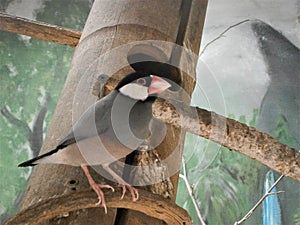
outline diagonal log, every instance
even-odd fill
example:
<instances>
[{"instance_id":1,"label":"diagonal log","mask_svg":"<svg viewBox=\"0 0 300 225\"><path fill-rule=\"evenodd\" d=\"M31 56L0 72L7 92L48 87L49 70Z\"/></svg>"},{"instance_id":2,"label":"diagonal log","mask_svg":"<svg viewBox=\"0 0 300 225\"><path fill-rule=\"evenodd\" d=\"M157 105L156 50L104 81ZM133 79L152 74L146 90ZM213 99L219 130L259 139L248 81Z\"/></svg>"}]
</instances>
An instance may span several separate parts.
<instances>
[{"instance_id":1,"label":"diagonal log","mask_svg":"<svg viewBox=\"0 0 300 225\"><path fill-rule=\"evenodd\" d=\"M177 103L173 99L178 99L175 93L170 93L166 98L171 100L168 101L161 99L156 100L153 106L153 116L157 119L161 120L176 127L180 127L186 131L213 141L231 150L233 150L243 154L286 176L288 176L296 180L300 181L300 151L281 143L268 134L235 120L201 108L190 106L186 106L175 107ZM104 87L108 90L112 90L117 81L110 79Z\"/></svg>"},{"instance_id":2,"label":"diagonal log","mask_svg":"<svg viewBox=\"0 0 300 225\"><path fill-rule=\"evenodd\" d=\"M35 38L53 42L74 47L78 44L81 33L82 32L49 24L43 22L30 20L28 19L10 15L0 12L0 30L8 31L11 32L28 36Z\"/></svg>"},{"instance_id":3,"label":"diagonal log","mask_svg":"<svg viewBox=\"0 0 300 225\"><path fill-rule=\"evenodd\" d=\"M257 161L282 174L291 177L296 180L300 181L300 152L295 149L281 143L271 136L254 128L240 122L206 110L195 107L186 107L183 113L177 111L173 105L166 101L160 100L154 103L153 108L153 113L154 117L174 126L183 128L186 131L213 141L231 150L233 150L243 154Z\"/></svg>"}]
</instances>

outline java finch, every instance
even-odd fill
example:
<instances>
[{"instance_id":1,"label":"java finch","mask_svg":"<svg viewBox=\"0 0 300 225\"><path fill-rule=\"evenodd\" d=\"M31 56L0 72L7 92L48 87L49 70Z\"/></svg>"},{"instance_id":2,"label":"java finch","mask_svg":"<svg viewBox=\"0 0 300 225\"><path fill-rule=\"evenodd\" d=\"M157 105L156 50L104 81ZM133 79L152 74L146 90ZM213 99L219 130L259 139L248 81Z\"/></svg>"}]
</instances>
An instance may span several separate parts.
<instances>
[{"instance_id":1,"label":"java finch","mask_svg":"<svg viewBox=\"0 0 300 225\"><path fill-rule=\"evenodd\" d=\"M34 166L38 164L65 164L75 166L81 166L88 180L90 185L97 194L99 200L98 204L101 203L107 213L104 195L102 189L107 188L115 191L110 185L97 184L90 174L87 166L92 165L101 165L118 183L122 190L121 200L124 196L127 188L131 194L134 202L138 199L138 191L119 176L109 167L109 164L117 160L126 156L143 144L144 140L149 137L149 124L152 118L152 105L157 95L168 89L171 85L168 81L163 78L153 75L137 72L135 72L122 79L116 87L110 94L96 102L87 109L61 140L55 149L39 156L19 164L20 167Z\"/></svg>"}]
</instances>

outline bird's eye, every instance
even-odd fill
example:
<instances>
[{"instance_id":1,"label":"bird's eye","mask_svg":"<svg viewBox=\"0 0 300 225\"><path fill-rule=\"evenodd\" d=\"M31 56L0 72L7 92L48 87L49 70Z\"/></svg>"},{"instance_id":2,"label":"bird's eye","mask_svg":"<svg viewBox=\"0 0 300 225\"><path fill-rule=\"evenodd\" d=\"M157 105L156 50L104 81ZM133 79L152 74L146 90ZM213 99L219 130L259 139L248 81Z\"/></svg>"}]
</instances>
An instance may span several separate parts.
<instances>
[{"instance_id":1,"label":"bird's eye","mask_svg":"<svg viewBox=\"0 0 300 225\"><path fill-rule=\"evenodd\" d=\"M146 79L144 78L140 78L136 80L136 83L140 85L145 85L146 83Z\"/></svg>"}]
</instances>

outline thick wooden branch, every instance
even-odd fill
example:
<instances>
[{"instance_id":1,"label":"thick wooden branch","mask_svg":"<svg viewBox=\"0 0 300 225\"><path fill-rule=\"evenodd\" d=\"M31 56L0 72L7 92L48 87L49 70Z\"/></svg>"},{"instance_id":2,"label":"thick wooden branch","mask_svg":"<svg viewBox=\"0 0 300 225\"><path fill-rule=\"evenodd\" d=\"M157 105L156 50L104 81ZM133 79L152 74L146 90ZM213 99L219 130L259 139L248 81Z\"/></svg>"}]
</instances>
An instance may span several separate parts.
<instances>
[{"instance_id":1,"label":"thick wooden branch","mask_svg":"<svg viewBox=\"0 0 300 225\"><path fill-rule=\"evenodd\" d=\"M59 196L42 201L31 206L20 212L14 217L9 220L5 225L26 225L24 224L36 225L55 217L67 217L69 212L81 209L93 208L98 207L103 207L100 205L95 205L98 200L95 194L91 189L76 192L71 194ZM168 224L181 225L191 225L192 223L186 211L170 200L143 190L139 190L140 196L139 200L134 203L129 193L121 201L119 196L111 191L105 190L106 203L108 207L119 208L124 208L138 211L164 221Z\"/></svg>"},{"instance_id":2,"label":"thick wooden branch","mask_svg":"<svg viewBox=\"0 0 300 225\"><path fill-rule=\"evenodd\" d=\"M197 107L188 106L181 102L180 99L176 93L166 95L166 99L170 99L173 103L160 99L156 100L153 106L153 116L157 119L161 120L176 127L180 127L186 131L213 141L231 150L233 150L243 154L251 158L286 176L292 177L294 179L300 181L300 152L281 143L269 135L254 128L240 122ZM105 86L105 92L110 92L117 83L118 82L110 78Z\"/></svg>"},{"instance_id":3,"label":"thick wooden branch","mask_svg":"<svg viewBox=\"0 0 300 225\"><path fill-rule=\"evenodd\" d=\"M269 135L247 125L206 110L195 107L180 107L186 109L182 112L178 112L170 103L163 100L157 100L153 106L153 114L155 118L162 120L177 127L181 127L186 131L213 141L223 146L241 153L257 161L282 174L291 177L296 180L300 181L300 152L281 143Z\"/></svg>"},{"instance_id":4,"label":"thick wooden branch","mask_svg":"<svg viewBox=\"0 0 300 225\"><path fill-rule=\"evenodd\" d=\"M77 45L81 36L81 32L74 30L61 27L49 24L43 22L35 21L10 15L0 12L0 30L8 31L11 32L28 36L40 39L74 47Z\"/></svg>"},{"instance_id":5,"label":"thick wooden branch","mask_svg":"<svg viewBox=\"0 0 300 225\"><path fill-rule=\"evenodd\" d=\"M144 51L139 46L149 46L150 51L149 58L156 58L156 53L164 52L163 56L156 59L169 62L172 54L178 53L172 43L176 43L176 37L180 35L180 40L184 45L188 44L188 51L199 52L202 29L204 22L207 0L198 0L188 1L176 0L162 1L158 0L148 1L138 1L134 0L116 1L95 0L82 33L81 40L74 54L69 73L50 125L47 134L41 153L48 151L52 146L57 144L57 138L61 137L65 131L69 129L72 123L96 98L90 94L90 84L99 74L106 73L110 74L119 72L118 78L123 77L134 70L129 66L125 66L126 61L136 63L134 59L144 58ZM78 183L77 191L89 185L79 168L70 167L62 165L40 165L34 169L30 178L27 190L23 200L22 210L36 203L41 199L47 199L70 191L61 181L69 182L75 179ZM66 224L72 223L85 224L112 224L116 223L123 224L164 224L163 222L152 218L152 214L160 214L160 209L156 212L151 211L145 214L139 213L133 210L110 210L111 218L104 217L102 208L93 208L81 213L72 220L73 213L65 220ZM178 155L173 162L177 166L180 162L184 137L184 133L174 127L167 126L168 131L165 140L158 146L161 159L173 152L174 145L178 145ZM182 77L182 86L188 93L192 92L194 85L187 77ZM175 201L178 173L169 178L173 185L171 201ZM187 70L194 78L194 71L197 60L190 60ZM160 44L148 45L149 40L168 42L172 45L164 47ZM97 180L102 180L101 175L96 173L92 177ZM120 51L114 56L116 50L125 46L129 48ZM138 41L147 41L137 46L131 46ZM178 30L183 30L185 25L185 35L178 34ZM156 15L164 15L163 21ZM191 3L189 7L184 7L186 2ZM103 61L101 57L111 55ZM147 201L147 205L151 206L153 203ZM178 59L177 63L183 64Z\"/></svg>"}]
</instances>

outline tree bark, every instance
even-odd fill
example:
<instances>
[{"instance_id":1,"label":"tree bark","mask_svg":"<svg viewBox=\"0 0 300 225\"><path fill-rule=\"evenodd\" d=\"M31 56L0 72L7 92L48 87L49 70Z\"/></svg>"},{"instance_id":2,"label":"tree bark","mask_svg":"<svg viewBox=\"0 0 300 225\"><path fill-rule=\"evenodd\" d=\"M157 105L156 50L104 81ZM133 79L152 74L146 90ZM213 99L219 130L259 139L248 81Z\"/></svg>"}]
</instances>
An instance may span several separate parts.
<instances>
[{"instance_id":1,"label":"tree bark","mask_svg":"<svg viewBox=\"0 0 300 225\"><path fill-rule=\"evenodd\" d=\"M269 135L247 125L206 110L195 107L185 107L181 113L175 109L173 105L164 101L156 101L153 107L153 113L154 117L163 121L176 127L180 127L186 131L213 141L231 150L234 150L247 156L286 176L288 176L296 180L300 181L300 152L288 146L281 143Z\"/></svg>"},{"instance_id":2,"label":"tree bark","mask_svg":"<svg viewBox=\"0 0 300 225\"><path fill-rule=\"evenodd\" d=\"M153 114L154 118L161 120L168 124L185 130L186 131L213 141L231 150L233 150L243 154L252 159L257 161L282 174L290 177L296 180L300 181L300 151L281 143L271 136L245 124L210 111L196 107L190 106L183 102L177 92L170 92L161 97L163 98L156 100L153 106ZM107 93L113 89L117 84L116 80L110 79L105 86L105 92Z\"/></svg>"},{"instance_id":3,"label":"tree bark","mask_svg":"<svg viewBox=\"0 0 300 225\"><path fill-rule=\"evenodd\" d=\"M128 55L139 52L139 48L134 47L143 45L139 53L145 53L141 50L149 47L165 54L157 54L160 60L174 61L180 66L182 62L180 56L174 54L173 44L162 47L154 41L155 47L147 42L137 42L135 41L155 40L160 43L166 41L170 43L178 42L198 55L207 1L205 0L195 0L191 1L169 0L164 1L156 0L151 1L137 0L112 1L96 0L92 8L73 58L72 65L46 137L41 153L45 153L56 146L58 141L88 106L94 103L97 99L92 93L91 89L100 74L109 74L118 80L133 70L128 64ZM90 187L80 168L61 165L40 165L33 169L22 206L23 210L41 201ZM102 208L77 209L68 213L64 216L52 218L42 224L51 224L55 223L66 224L88 224L113 224L116 218L116 210L110 207L106 216ZM161 158L167 157L178 144L179 153L174 163L178 166L180 162L184 138L184 134L179 128L168 125L168 132L164 141L157 149ZM164 224L164 222L153 218L149 215L129 211L129 213L122 212L117 216L120 224ZM191 94L194 86L194 80L180 73L180 83L187 93ZM195 77L195 68L197 61L193 60L186 68L189 74ZM171 177L172 187L177 187L178 173ZM104 180L96 173L91 174L99 182ZM172 201L175 201L176 188L173 191ZM118 189L117 194L121 194Z\"/></svg>"},{"instance_id":4,"label":"tree bark","mask_svg":"<svg viewBox=\"0 0 300 225\"><path fill-rule=\"evenodd\" d=\"M81 32L49 24L43 22L35 21L10 15L0 12L0 30L12 32L48 41L55 42L61 44L68 45L74 48L78 43L79 39L81 35Z\"/></svg>"},{"instance_id":5,"label":"tree bark","mask_svg":"<svg viewBox=\"0 0 300 225\"><path fill-rule=\"evenodd\" d=\"M24 225L28 224L33 225L37 225L42 223L48 219L55 217L62 218L68 216L68 212L80 209L89 209L97 207L94 203L95 196L94 193L88 190L84 190L74 193L64 195L49 199L31 206L27 208L8 221L5 225ZM130 196L126 196L120 201L118 196L109 191L105 191L107 206L114 208L122 208L134 210L140 213L140 215L146 214L147 215L152 215L157 221L163 221L168 224L177 225L191 225L192 223L187 212L178 206L172 201L170 199L166 199L158 195L154 195L148 192L149 191L140 190L140 198L138 202L133 202ZM101 225L101 221L98 221Z\"/></svg>"}]
</instances>

